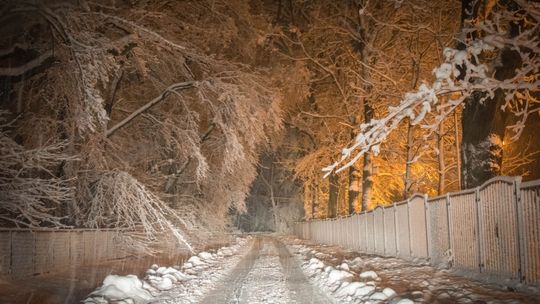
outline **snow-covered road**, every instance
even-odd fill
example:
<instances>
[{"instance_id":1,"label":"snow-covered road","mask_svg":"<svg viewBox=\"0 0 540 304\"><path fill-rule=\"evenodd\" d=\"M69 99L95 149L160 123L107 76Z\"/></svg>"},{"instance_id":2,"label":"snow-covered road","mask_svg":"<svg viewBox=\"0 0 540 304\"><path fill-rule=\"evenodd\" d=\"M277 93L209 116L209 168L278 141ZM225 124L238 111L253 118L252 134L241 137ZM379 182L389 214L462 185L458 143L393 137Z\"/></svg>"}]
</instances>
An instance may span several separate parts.
<instances>
[{"instance_id":1,"label":"snow-covered road","mask_svg":"<svg viewBox=\"0 0 540 304\"><path fill-rule=\"evenodd\" d=\"M201 252L193 256L181 266L172 267L153 265L141 279L134 275L122 276L110 275L106 277L102 286L92 293L86 301L87 304L105 304L114 303L133 304L254 303L372 303L406 304L421 303L461 303L494 304L537 303L538 292L535 288L522 292L509 291L500 286L473 281L429 266L424 262L412 263L393 258L364 255L337 247L317 244L291 237L279 237L271 235L244 236L236 237L234 244L209 252Z\"/></svg>"},{"instance_id":2,"label":"snow-covered road","mask_svg":"<svg viewBox=\"0 0 540 304\"><path fill-rule=\"evenodd\" d=\"M319 290L309 283L297 263L284 245L277 239L266 236L257 236L250 251L228 276L222 279L217 288L210 292L201 303L331 303Z\"/></svg>"}]
</instances>

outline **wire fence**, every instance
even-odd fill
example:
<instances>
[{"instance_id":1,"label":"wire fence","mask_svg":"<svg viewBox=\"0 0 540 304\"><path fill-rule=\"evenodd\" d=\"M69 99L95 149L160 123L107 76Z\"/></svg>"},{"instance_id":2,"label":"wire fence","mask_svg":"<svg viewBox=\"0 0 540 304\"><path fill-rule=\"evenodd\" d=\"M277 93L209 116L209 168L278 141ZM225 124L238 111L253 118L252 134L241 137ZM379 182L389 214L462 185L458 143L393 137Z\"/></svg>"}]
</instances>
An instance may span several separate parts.
<instances>
[{"instance_id":1,"label":"wire fence","mask_svg":"<svg viewBox=\"0 0 540 304\"><path fill-rule=\"evenodd\" d=\"M339 245L343 247L365 253L396 257L410 260L418 258L428 259L432 265L450 267L465 274L480 275L486 279L500 281L504 280L531 285L540 285L540 180L529 182L521 182L521 178L497 177L476 188L433 198L423 195L415 195L407 200L376 208L375 210L340 218L310 221L297 223L295 230L297 236L325 244Z\"/></svg>"}]
</instances>

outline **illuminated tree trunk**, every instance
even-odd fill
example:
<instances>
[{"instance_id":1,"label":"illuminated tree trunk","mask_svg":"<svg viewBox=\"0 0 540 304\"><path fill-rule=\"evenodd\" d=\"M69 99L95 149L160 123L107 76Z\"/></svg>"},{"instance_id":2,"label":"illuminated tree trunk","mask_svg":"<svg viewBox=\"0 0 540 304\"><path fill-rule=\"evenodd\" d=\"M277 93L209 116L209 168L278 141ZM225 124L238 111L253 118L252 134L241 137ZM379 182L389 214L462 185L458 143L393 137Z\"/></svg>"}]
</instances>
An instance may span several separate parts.
<instances>
[{"instance_id":1,"label":"illuminated tree trunk","mask_svg":"<svg viewBox=\"0 0 540 304\"><path fill-rule=\"evenodd\" d=\"M404 180L404 187L403 198L405 199L409 196L412 185L411 167L414 159L413 145L414 141L414 127L408 120L407 125L407 132L406 155L406 162Z\"/></svg>"},{"instance_id":2,"label":"illuminated tree trunk","mask_svg":"<svg viewBox=\"0 0 540 304\"><path fill-rule=\"evenodd\" d=\"M462 142L461 146L462 164L462 188L466 189L478 186L491 178L501 174L503 149L502 144L504 139L506 114L501 108L505 103L505 96L503 90L497 90L492 98L486 98L484 93L476 92L466 100L462 116ZM521 60L517 52L509 49L504 49L498 54L498 58L491 64L500 63L495 69L495 79L502 80L515 76L515 70L521 66ZM488 14L486 10L492 7L479 7L481 3L471 0L462 0L462 23ZM510 34L519 33L519 24L510 24ZM502 1L507 8L512 9L510 2Z\"/></svg>"},{"instance_id":3,"label":"illuminated tree trunk","mask_svg":"<svg viewBox=\"0 0 540 304\"><path fill-rule=\"evenodd\" d=\"M355 210L355 205L359 198L360 194L361 174L354 165L349 167L348 172L348 214L354 214ZM351 139L354 139L355 134L351 131ZM356 119L353 118L352 126L356 124Z\"/></svg>"},{"instance_id":4,"label":"illuminated tree trunk","mask_svg":"<svg viewBox=\"0 0 540 304\"><path fill-rule=\"evenodd\" d=\"M454 123L455 141L455 145L456 159L457 163L456 166L457 170L458 186L458 190L461 190L462 183L461 162L460 144L459 129L458 118L458 114L455 110L454 115Z\"/></svg>"},{"instance_id":5,"label":"illuminated tree trunk","mask_svg":"<svg viewBox=\"0 0 540 304\"><path fill-rule=\"evenodd\" d=\"M360 178L360 173L353 165L349 169L348 175L349 180L348 199L349 214L353 214L355 211L355 205L358 200L360 193L360 185L361 181Z\"/></svg>"},{"instance_id":6,"label":"illuminated tree trunk","mask_svg":"<svg viewBox=\"0 0 540 304\"><path fill-rule=\"evenodd\" d=\"M331 174L329 178L329 191L328 208L328 212L327 217L332 218L336 217L337 211L337 202L339 187L339 179L337 175L335 174Z\"/></svg>"},{"instance_id":7,"label":"illuminated tree trunk","mask_svg":"<svg viewBox=\"0 0 540 304\"><path fill-rule=\"evenodd\" d=\"M413 183L412 176L412 165L414 161L415 154L413 150L414 144L414 127L411 123L411 119L408 119L407 124L407 131L406 154L405 172L404 179L404 188L403 197L405 200L409 196L411 188ZM411 85L412 89L416 88L419 76L420 70L420 63L419 65L420 57L417 61L414 57L412 63L412 70L413 72L411 80Z\"/></svg>"},{"instance_id":8,"label":"illuminated tree trunk","mask_svg":"<svg viewBox=\"0 0 540 304\"><path fill-rule=\"evenodd\" d=\"M371 195L373 183L371 174L372 162L371 156L372 157L371 152L366 152L364 155L362 175L362 190L361 211L366 211L367 209L369 200ZM364 100L364 119L367 124L372 120L374 115L374 111L370 104L367 100Z\"/></svg>"},{"instance_id":9,"label":"illuminated tree trunk","mask_svg":"<svg viewBox=\"0 0 540 304\"><path fill-rule=\"evenodd\" d=\"M313 219L317 218L316 217L318 194L319 189L318 188L318 184L316 184L312 191L311 196L311 218Z\"/></svg>"},{"instance_id":10,"label":"illuminated tree trunk","mask_svg":"<svg viewBox=\"0 0 540 304\"><path fill-rule=\"evenodd\" d=\"M438 131L436 135L438 154L438 195L441 195L444 191L445 179L445 175L446 167L444 157L444 122L440 123Z\"/></svg>"},{"instance_id":11,"label":"illuminated tree trunk","mask_svg":"<svg viewBox=\"0 0 540 304\"><path fill-rule=\"evenodd\" d=\"M355 3L358 14L358 21L359 25L357 34L360 38L361 43L358 47L359 59L364 63L361 68L360 73L363 84L364 93L367 97L371 93L370 72L367 67L377 60L376 59L370 50L376 37L374 33L374 22L363 13L362 13L368 2L363 0ZM361 211L366 211L367 209L373 186L372 173L372 154L369 150L364 154L362 172L362 186ZM362 121L369 124L374 117L374 110L369 99L364 97L361 104L364 116Z\"/></svg>"}]
</instances>

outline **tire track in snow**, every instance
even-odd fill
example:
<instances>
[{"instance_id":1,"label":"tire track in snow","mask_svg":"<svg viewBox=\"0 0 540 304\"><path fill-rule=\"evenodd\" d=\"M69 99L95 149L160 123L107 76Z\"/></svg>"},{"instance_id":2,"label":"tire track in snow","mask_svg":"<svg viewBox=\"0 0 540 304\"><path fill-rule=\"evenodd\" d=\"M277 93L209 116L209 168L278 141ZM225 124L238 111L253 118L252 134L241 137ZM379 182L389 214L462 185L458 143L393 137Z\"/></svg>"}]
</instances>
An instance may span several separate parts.
<instances>
[{"instance_id":1,"label":"tire track in snow","mask_svg":"<svg viewBox=\"0 0 540 304\"><path fill-rule=\"evenodd\" d=\"M276 239L273 239L274 245L279 251L279 259L285 274L287 283L289 287L291 296L294 302L292 303L306 303L319 304L334 303L322 293L319 288L311 284L305 276L297 261L282 242Z\"/></svg>"},{"instance_id":2,"label":"tire track in snow","mask_svg":"<svg viewBox=\"0 0 540 304\"><path fill-rule=\"evenodd\" d=\"M218 287L213 290L200 303L237 303L233 300L238 298L241 293L241 288L245 278L250 271L258 256L261 244L261 238L256 237L250 250L231 272L231 274L219 283Z\"/></svg>"},{"instance_id":3,"label":"tire track in snow","mask_svg":"<svg viewBox=\"0 0 540 304\"><path fill-rule=\"evenodd\" d=\"M231 303L298 303L291 300L289 295L290 291L286 283L286 278L279 261L278 250L270 239L266 237L262 241L262 245L258 257L251 270L246 277L241 289L240 298L234 299Z\"/></svg>"},{"instance_id":4,"label":"tire track in snow","mask_svg":"<svg viewBox=\"0 0 540 304\"><path fill-rule=\"evenodd\" d=\"M229 304L246 303L253 304L257 303L292 304L325 304L333 302L321 293L319 289L310 283L304 275L297 261L291 254L282 242L270 236L257 236L250 251L234 269L229 276L223 279L215 290L209 293L201 303L225 303Z\"/></svg>"}]
</instances>

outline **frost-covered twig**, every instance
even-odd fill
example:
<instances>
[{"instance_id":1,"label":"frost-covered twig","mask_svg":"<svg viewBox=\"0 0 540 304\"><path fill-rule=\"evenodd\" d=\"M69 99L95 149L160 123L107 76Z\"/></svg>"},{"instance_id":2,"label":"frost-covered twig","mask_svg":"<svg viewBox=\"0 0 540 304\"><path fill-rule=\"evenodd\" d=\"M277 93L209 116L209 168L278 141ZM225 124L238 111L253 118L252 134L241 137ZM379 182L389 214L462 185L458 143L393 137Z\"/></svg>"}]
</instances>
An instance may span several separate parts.
<instances>
[{"instance_id":1,"label":"frost-covered twig","mask_svg":"<svg viewBox=\"0 0 540 304\"><path fill-rule=\"evenodd\" d=\"M73 189L68 181L57 177L48 170L65 161L71 161L76 159L63 153L66 146L63 142L50 144L31 149L27 149L12 140L7 133L11 123L6 122L7 112L0 110L0 220L18 226L34 228L44 225L58 227L63 227L62 217L56 215L58 209L63 207L73 199Z\"/></svg>"},{"instance_id":2,"label":"frost-covered twig","mask_svg":"<svg viewBox=\"0 0 540 304\"><path fill-rule=\"evenodd\" d=\"M156 195L148 189L127 172L119 171L109 171L94 175L94 180L89 181L89 200L82 212L84 213L82 217L86 226L94 228L105 227L123 228L143 231L148 242L154 241L159 234L163 232L172 233L179 242L192 251L191 245L180 230L179 225L184 223L180 217Z\"/></svg>"}]
</instances>

